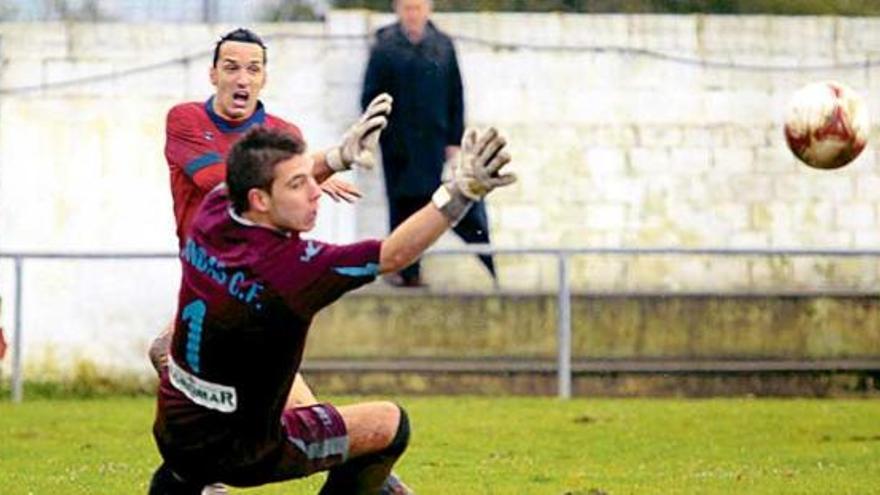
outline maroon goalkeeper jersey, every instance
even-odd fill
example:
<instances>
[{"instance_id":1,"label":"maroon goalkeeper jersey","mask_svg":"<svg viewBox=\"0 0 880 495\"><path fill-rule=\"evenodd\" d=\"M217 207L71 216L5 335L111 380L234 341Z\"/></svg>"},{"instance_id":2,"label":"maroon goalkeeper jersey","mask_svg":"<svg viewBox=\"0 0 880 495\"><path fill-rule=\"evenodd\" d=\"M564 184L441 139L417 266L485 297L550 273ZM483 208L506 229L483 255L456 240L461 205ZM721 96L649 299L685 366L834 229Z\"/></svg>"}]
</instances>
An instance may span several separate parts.
<instances>
[{"instance_id":1,"label":"maroon goalkeeper jersey","mask_svg":"<svg viewBox=\"0 0 880 495\"><path fill-rule=\"evenodd\" d=\"M300 365L310 323L315 313L344 294L373 280L377 274L381 242L372 240L346 245L334 245L300 238L296 232L284 232L253 224L232 211L225 186L220 186L206 196L181 251L182 279L168 371L161 377L154 434L166 459L208 450L233 458L216 459L223 464L255 462L281 435L281 416L292 381Z\"/></svg>"},{"instance_id":2,"label":"maroon goalkeeper jersey","mask_svg":"<svg viewBox=\"0 0 880 495\"><path fill-rule=\"evenodd\" d=\"M221 182L225 181L226 171L225 161L229 149L244 132L254 126L261 125L269 128L285 130L301 138L301 131L294 125L265 112L262 103L258 103L254 114L242 121L234 122L228 121L213 111L213 96L205 102L192 102L176 105L168 113L166 121L166 137L165 154L169 169L178 239L182 248L188 228L204 196Z\"/></svg>"}]
</instances>

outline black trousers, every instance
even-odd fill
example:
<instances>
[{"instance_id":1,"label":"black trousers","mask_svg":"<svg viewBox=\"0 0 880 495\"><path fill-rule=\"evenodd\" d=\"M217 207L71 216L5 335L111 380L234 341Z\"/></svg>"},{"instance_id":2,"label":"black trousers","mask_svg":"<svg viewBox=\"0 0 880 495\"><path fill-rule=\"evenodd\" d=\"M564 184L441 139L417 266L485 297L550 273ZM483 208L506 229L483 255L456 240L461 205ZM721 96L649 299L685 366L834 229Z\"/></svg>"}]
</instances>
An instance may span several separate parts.
<instances>
[{"instance_id":1,"label":"black trousers","mask_svg":"<svg viewBox=\"0 0 880 495\"><path fill-rule=\"evenodd\" d=\"M488 220L484 202L480 201L474 204L467 213L453 230L459 237L467 243L490 243ZM389 219L391 230L395 228L410 216L429 203L432 198L428 197L389 197ZM405 280L412 280L420 276L420 263L417 259L413 264L404 269L400 273ZM494 261L492 255L477 255L494 279L496 275Z\"/></svg>"}]
</instances>

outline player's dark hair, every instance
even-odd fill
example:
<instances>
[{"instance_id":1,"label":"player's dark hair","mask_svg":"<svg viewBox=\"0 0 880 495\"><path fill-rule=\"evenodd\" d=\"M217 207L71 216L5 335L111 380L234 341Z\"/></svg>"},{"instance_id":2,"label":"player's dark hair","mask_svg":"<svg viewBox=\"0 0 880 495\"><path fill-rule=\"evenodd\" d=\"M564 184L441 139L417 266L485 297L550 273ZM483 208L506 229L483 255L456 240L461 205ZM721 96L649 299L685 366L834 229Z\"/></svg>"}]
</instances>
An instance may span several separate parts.
<instances>
[{"instance_id":1,"label":"player's dark hair","mask_svg":"<svg viewBox=\"0 0 880 495\"><path fill-rule=\"evenodd\" d=\"M212 66L216 68L219 57L220 49L223 43L230 41L249 43L256 44L262 48L263 56L263 64L266 65L267 61L267 49L262 39L255 33L245 28L238 28L222 36L217 42L214 49Z\"/></svg>"},{"instance_id":2,"label":"player's dark hair","mask_svg":"<svg viewBox=\"0 0 880 495\"><path fill-rule=\"evenodd\" d=\"M254 127L232 146L227 158L227 173L226 182L234 210L240 214L249 209L248 192L254 188L270 191L275 175L275 165L305 152L306 144L302 139L287 132L259 127Z\"/></svg>"}]
</instances>

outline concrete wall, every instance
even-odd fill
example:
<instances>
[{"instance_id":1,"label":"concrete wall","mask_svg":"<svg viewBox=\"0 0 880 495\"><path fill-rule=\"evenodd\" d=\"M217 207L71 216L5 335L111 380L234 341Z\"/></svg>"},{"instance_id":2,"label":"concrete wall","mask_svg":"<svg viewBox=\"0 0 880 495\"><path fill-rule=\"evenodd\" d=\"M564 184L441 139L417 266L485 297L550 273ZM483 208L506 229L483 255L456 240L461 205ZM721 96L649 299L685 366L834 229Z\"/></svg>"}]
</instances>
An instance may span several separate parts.
<instances>
[{"instance_id":1,"label":"concrete wall","mask_svg":"<svg viewBox=\"0 0 880 495\"><path fill-rule=\"evenodd\" d=\"M454 35L517 45L500 47L463 38L457 43L466 86L467 120L472 125L498 124L509 136L520 183L491 197L489 207L494 241L499 246L632 247L667 246L870 248L880 246L880 175L873 145L848 169L819 173L798 164L784 146L780 124L790 92L810 80L841 79L866 96L874 115L879 107L871 94L879 73L871 64L848 70L811 70L807 67L875 60L880 42L880 19L671 16L622 16L438 14L437 23ZM174 241L166 169L162 155L164 112L177 101L205 99L211 90L206 75L213 40L234 25L162 25L0 24L1 88L6 88L0 100L0 250L173 251ZM27 264L24 321L28 362L38 369L80 355L117 367L143 369L139 353L148 339L173 313L177 266L171 261L146 263L34 262ZM253 26L270 39L269 81L264 97L269 109L300 124L313 148L329 146L356 116L359 87L368 48L361 36L390 20L389 15L333 11L326 23ZM732 290L875 289L879 270L874 259L832 260L586 257L575 260L574 288L586 290ZM380 175L360 173L350 176L368 195L356 208L328 204L316 236L340 242L386 232L385 208ZM522 291L549 290L556 284L553 260L506 256L499 260L503 288ZM487 289L490 283L472 258L428 260L426 273L436 288ZM0 294L6 297L3 324L11 329L11 264L0 261ZM56 85L73 78L110 73L118 76L86 84ZM540 46L590 46L591 50L541 50ZM753 66L803 67L799 70L759 70ZM322 39L322 35L356 35L348 39ZM34 92L13 89L44 84ZM153 69L125 74L156 63ZM459 244L449 236L441 244Z\"/></svg>"},{"instance_id":2,"label":"concrete wall","mask_svg":"<svg viewBox=\"0 0 880 495\"><path fill-rule=\"evenodd\" d=\"M823 297L819 296L679 296L666 294L633 296L576 295L572 301L572 356L576 359L791 359L836 359L880 357L880 305L874 296ZM556 298L548 295L414 296L393 298L364 294L351 296L326 310L316 318L309 346L309 356L320 358L371 358L440 357L448 359L488 359L497 356L554 360L556 353Z\"/></svg>"}]
</instances>

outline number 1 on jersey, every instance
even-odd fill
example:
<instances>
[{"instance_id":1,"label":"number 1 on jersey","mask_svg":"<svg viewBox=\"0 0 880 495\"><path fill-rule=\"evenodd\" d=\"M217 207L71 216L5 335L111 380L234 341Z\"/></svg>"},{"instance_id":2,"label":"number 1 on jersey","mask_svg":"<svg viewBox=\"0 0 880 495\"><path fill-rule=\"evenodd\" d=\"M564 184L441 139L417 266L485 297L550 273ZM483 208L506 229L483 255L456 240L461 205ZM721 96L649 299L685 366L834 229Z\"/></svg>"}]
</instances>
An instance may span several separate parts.
<instances>
[{"instance_id":1,"label":"number 1 on jersey","mask_svg":"<svg viewBox=\"0 0 880 495\"><path fill-rule=\"evenodd\" d=\"M181 316L182 320L188 324L188 331L186 347L186 360L193 372L197 373L200 371L199 360L199 350L201 342L203 320L206 312L206 303L201 299L196 299L184 307Z\"/></svg>"}]
</instances>

